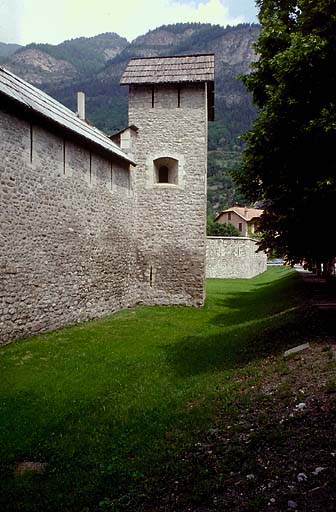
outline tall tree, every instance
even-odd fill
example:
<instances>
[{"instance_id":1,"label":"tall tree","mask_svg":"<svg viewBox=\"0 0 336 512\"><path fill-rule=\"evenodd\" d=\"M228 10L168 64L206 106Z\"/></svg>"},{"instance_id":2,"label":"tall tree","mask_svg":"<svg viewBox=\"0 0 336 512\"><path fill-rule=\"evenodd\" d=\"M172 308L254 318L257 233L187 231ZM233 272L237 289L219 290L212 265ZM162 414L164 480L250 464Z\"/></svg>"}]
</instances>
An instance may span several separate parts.
<instances>
[{"instance_id":1,"label":"tall tree","mask_svg":"<svg viewBox=\"0 0 336 512\"><path fill-rule=\"evenodd\" d=\"M306 257L319 261L325 261L336 256L336 238L333 233L336 214L336 3L332 0L256 0L260 11L259 18L262 28L256 47L260 58L254 65L251 73L242 79L252 94L260 111L251 131L245 135L246 145L242 168L234 174L243 192L250 200L263 200L266 211L261 220L262 239L261 248L275 249L292 258Z\"/></svg>"}]
</instances>

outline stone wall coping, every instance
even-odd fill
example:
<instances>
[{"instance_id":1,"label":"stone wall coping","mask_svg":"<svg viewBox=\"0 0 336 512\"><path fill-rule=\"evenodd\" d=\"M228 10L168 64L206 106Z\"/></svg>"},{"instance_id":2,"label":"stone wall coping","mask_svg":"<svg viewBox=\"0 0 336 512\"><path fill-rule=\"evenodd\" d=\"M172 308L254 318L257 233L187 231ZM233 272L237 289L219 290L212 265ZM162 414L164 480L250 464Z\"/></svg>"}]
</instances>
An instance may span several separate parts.
<instances>
[{"instance_id":1,"label":"stone wall coping","mask_svg":"<svg viewBox=\"0 0 336 512\"><path fill-rule=\"evenodd\" d=\"M259 242L257 241L259 240L248 237L244 237L228 236L221 236L223 237L217 236L207 236L207 239L215 239L232 240L249 240L255 242Z\"/></svg>"}]
</instances>

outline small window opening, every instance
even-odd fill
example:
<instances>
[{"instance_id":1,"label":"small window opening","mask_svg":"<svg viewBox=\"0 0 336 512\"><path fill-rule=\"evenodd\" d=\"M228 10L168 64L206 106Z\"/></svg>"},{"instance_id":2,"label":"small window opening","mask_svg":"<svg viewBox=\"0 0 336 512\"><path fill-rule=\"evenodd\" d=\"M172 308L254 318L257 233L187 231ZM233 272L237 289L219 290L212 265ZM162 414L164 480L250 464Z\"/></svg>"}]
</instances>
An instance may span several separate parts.
<instances>
[{"instance_id":1,"label":"small window opening","mask_svg":"<svg viewBox=\"0 0 336 512\"><path fill-rule=\"evenodd\" d=\"M152 108L154 108L155 102L155 93L154 84L152 87Z\"/></svg>"},{"instance_id":2,"label":"small window opening","mask_svg":"<svg viewBox=\"0 0 336 512\"><path fill-rule=\"evenodd\" d=\"M242 223L239 223L239 232L242 232Z\"/></svg>"},{"instance_id":3,"label":"small window opening","mask_svg":"<svg viewBox=\"0 0 336 512\"><path fill-rule=\"evenodd\" d=\"M182 107L181 106L181 89L182 88L178 87L178 108Z\"/></svg>"},{"instance_id":4,"label":"small window opening","mask_svg":"<svg viewBox=\"0 0 336 512\"><path fill-rule=\"evenodd\" d=\"M90 151L89 167L89 181L91 185L92 182L92 154Z\"/></svg>"},{"instance_id":5,"label":"small window opening","mask_svg":"<svg viewBox=\"0 0 336 512\"><path fill-rule=\"evenodd\" d=\"M169 183L169 170L167 166L164 165L159 167L159 171L158 182L161 183Z\"/></svg>"},{"instance_id":6,"label":"small window opening","mask_svg":"<svg viewBox=\"0 0 336 512\"><path fill-rule=\"evenodd\" d=\"M154 160L154 183L161 184L167 184L178 185L178 160L173 158L165 157Z\"/></svg>"},{"instance_id":7,"label":"small window opening","mask_svg":"<svg viewBox=\"0 0 336 512\"><path fill-rule=\"evenodd\" d=\"M33 124L30 124L30 163L34 162L33 161L33 130Z\"/></svg>"},{"instance_id":8,"label":"small window opening","mask_svg":"<svg viewBox=\"0 0 336 512\"><path fill-rule=\"evenodd\" d=\"M110 172L110 189L112 192L113 188L113 165L111 161Z\"/></svg>"},{"instance_id":9,"label":"small window opening","mask_svg":"<svg viewBox=\"0 0 336 512\"><path fill-rule=\"evenodd\" d=\"M132 189L131 182L131 176L129 172L128 176L127 185L127 192L129 196L131 193L131 187Z\"/></svg>"},{"instance_id":10,"label":"small window opening","mask_svg":"<svg viewBox=\"0 0 336 512\"><path fill-rule=\"evenodd\" d=\"M149 279L150 277L149 281L150 287L153 287L153 268L154 267L150 266L150 274Z\"/></svg>"},{"instance_id":11,"label":"small window opening","mask_svg":"<svg viewBox=\"0 0 336 512\"><path fill-rule=\"evenodd\" d=\"M228 212L228 221L231 221L232 217L231 212Z\"/></svg>"},{"instance_id":12,"label":"small window opening","mask_svg":"<svg viewBox=\"0 0 336 512\"><path fill-rule=\"evenodd\" d=\"M66 172L66 141L67 140L63 139L63 173L65 176Z\"/></svg>"}]
</instances>

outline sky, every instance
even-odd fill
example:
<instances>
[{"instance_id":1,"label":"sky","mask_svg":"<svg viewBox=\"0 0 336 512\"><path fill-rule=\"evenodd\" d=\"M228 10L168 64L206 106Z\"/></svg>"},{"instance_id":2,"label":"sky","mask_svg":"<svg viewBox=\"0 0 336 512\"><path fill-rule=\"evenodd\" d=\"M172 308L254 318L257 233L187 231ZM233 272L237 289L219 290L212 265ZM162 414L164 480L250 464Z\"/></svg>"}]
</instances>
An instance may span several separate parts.
<instances>
[{"instance_id":1,"label":"sky","mask_svg":"<svg viewBox=\"0 0 336 512\"><path fill-rule=\"evenodd\" d=\"M68 39L84 36L88 37L107 32L115 32L131 41L137 37L161 25L182 22L198 22L218 24L225 26L246 22L257 22L255 0L0 0L0 41L8 43L28 44L32 42L56 44Z\"/></svg>"}]
</instances>

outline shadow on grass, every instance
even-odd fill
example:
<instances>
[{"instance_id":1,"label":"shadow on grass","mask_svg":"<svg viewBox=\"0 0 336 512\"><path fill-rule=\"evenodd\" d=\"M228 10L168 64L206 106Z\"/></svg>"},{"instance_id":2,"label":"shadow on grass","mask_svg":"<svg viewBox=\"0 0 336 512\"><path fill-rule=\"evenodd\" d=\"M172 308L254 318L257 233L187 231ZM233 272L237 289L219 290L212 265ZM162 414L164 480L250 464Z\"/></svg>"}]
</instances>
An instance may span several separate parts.
<instances>
[{"instance_id":1,"label":"shadow on grass","mask_svg":"<svg viewBox=\"0 0 336 512\"><path fill-rule=\"evenodd\" d=\"M213 317L208 323L219 327L220 332L213 334L203 334L186 337L176 344L163 347L166 352L167 360L178 376L183 377L197 375L201 373L232 369L241 367L255 360L261 359L272 354L277 354L289 347L300 343L313 335L318 324L317 315L305 303L304 290L299 277L295 274L287 274L270 283L255 283L251 291L234 293L230 295L226 295L224 299L216 298L216 304L223 312Z\"/></svg>"},{"instance_id":2,"label":"shadow on grass","mask_svg":"<svg viewBox=\"0 0 336 512\"><path fill-rule=\"evenodd\" d=\"M164 347L168 361L178 376L183 377L197 375L201 373L239 368L253 361L258 360L270 355L275 355L288 348L299 344L313 335L311 312L298 308L280 315L276 315L260 320L254 324L234 329L229 333L207 336L187 337L177 344Z\"/></svg>"},{"instance_id":3,"label":"shadow on grass","mask_svg":"<svg viewBox=\"0 0 336 512\"><path fill-rule=\"evenodd\" d=\"M226 294L224 299L218 297L214 305L221 309L221 313L213 318L212 324L228 327L231 326L239 326L239 324L252 320L262 320L291 307L305 304L304 292L301 280L297 274L287 273L276 280L269 283L254 283L253 287L251 291L236 292L231 294Z\"/></svg>"},{"instance_id":4,"label":"shadow on grass","mask_svg":"<svg viewBox=\"0 0 336 512\"><path fill-rule=\"evenodd\" d=\"M49 511L82 512L86 510L105 510L96 507L103 496L123 498L124 494L138 493L137 482L142 482L143 475L149 474L157 467L158 475L165 464L171 466L171 459L189 432L208 421L208 413L201 408L187 409L185 404L203 382L181 382L184 378L242 367L248 363L279 352L290 345L300 342L314 331L309 310L299 305L302 301L299 282L295 274L280 273L272 282L264 284L262 279L249 282L250 292L244 292L247 283L234 284L228 280L225 297L222 282L215 293L210 296L208 311L204 310L205 324L199 334L181 337L170 345L160 347L173 373L166 382L172 390L166 394L159 376L146 383L147 363L137 371L135 354L130 361L116 360L120 377L125 372L128 376L127 385L110 379L93 394L81 389L85 395L82 402L76 385L77 365L69 365L67 370L74 372L68 394L63 392L63 399L53 392L34 394L31 389L19 393L11 392L6 404L2 404L6 441L1 450L3 471L0 509L5 511L20 510L27 512ZM122 409L114 403L120 393L109 394L109 386L116 386L122 395L129 384L133 387L133 379L141 383L147 391L157 387L161 396L134 406L130 402ZM15 464L23 460L35 460L49 463L46 474L19 479L15 474ZM130 401L136 393L141 401L142 387L135 387L124 399ZM167 437L174 429L182 432L181 438ZM173 321L170 316L166 321L173 329ZM100 355L105 361L110 352ZM96 323L90 326L92 333L97 327ZM179 309L179 314L182 319L184 310ZM152 317L160 322L160 315ZM99 372L100 366L95 366L94 371ZM196 311L203 318L203 311ZM113 510L108 503L106 510ZM80 329L88 330L87 324ZM104 379L104 372L98 380ZM126 504L123 510L130 510ZM175 374L183 379L175 379Z\"/></svg>"}]
</instances>

